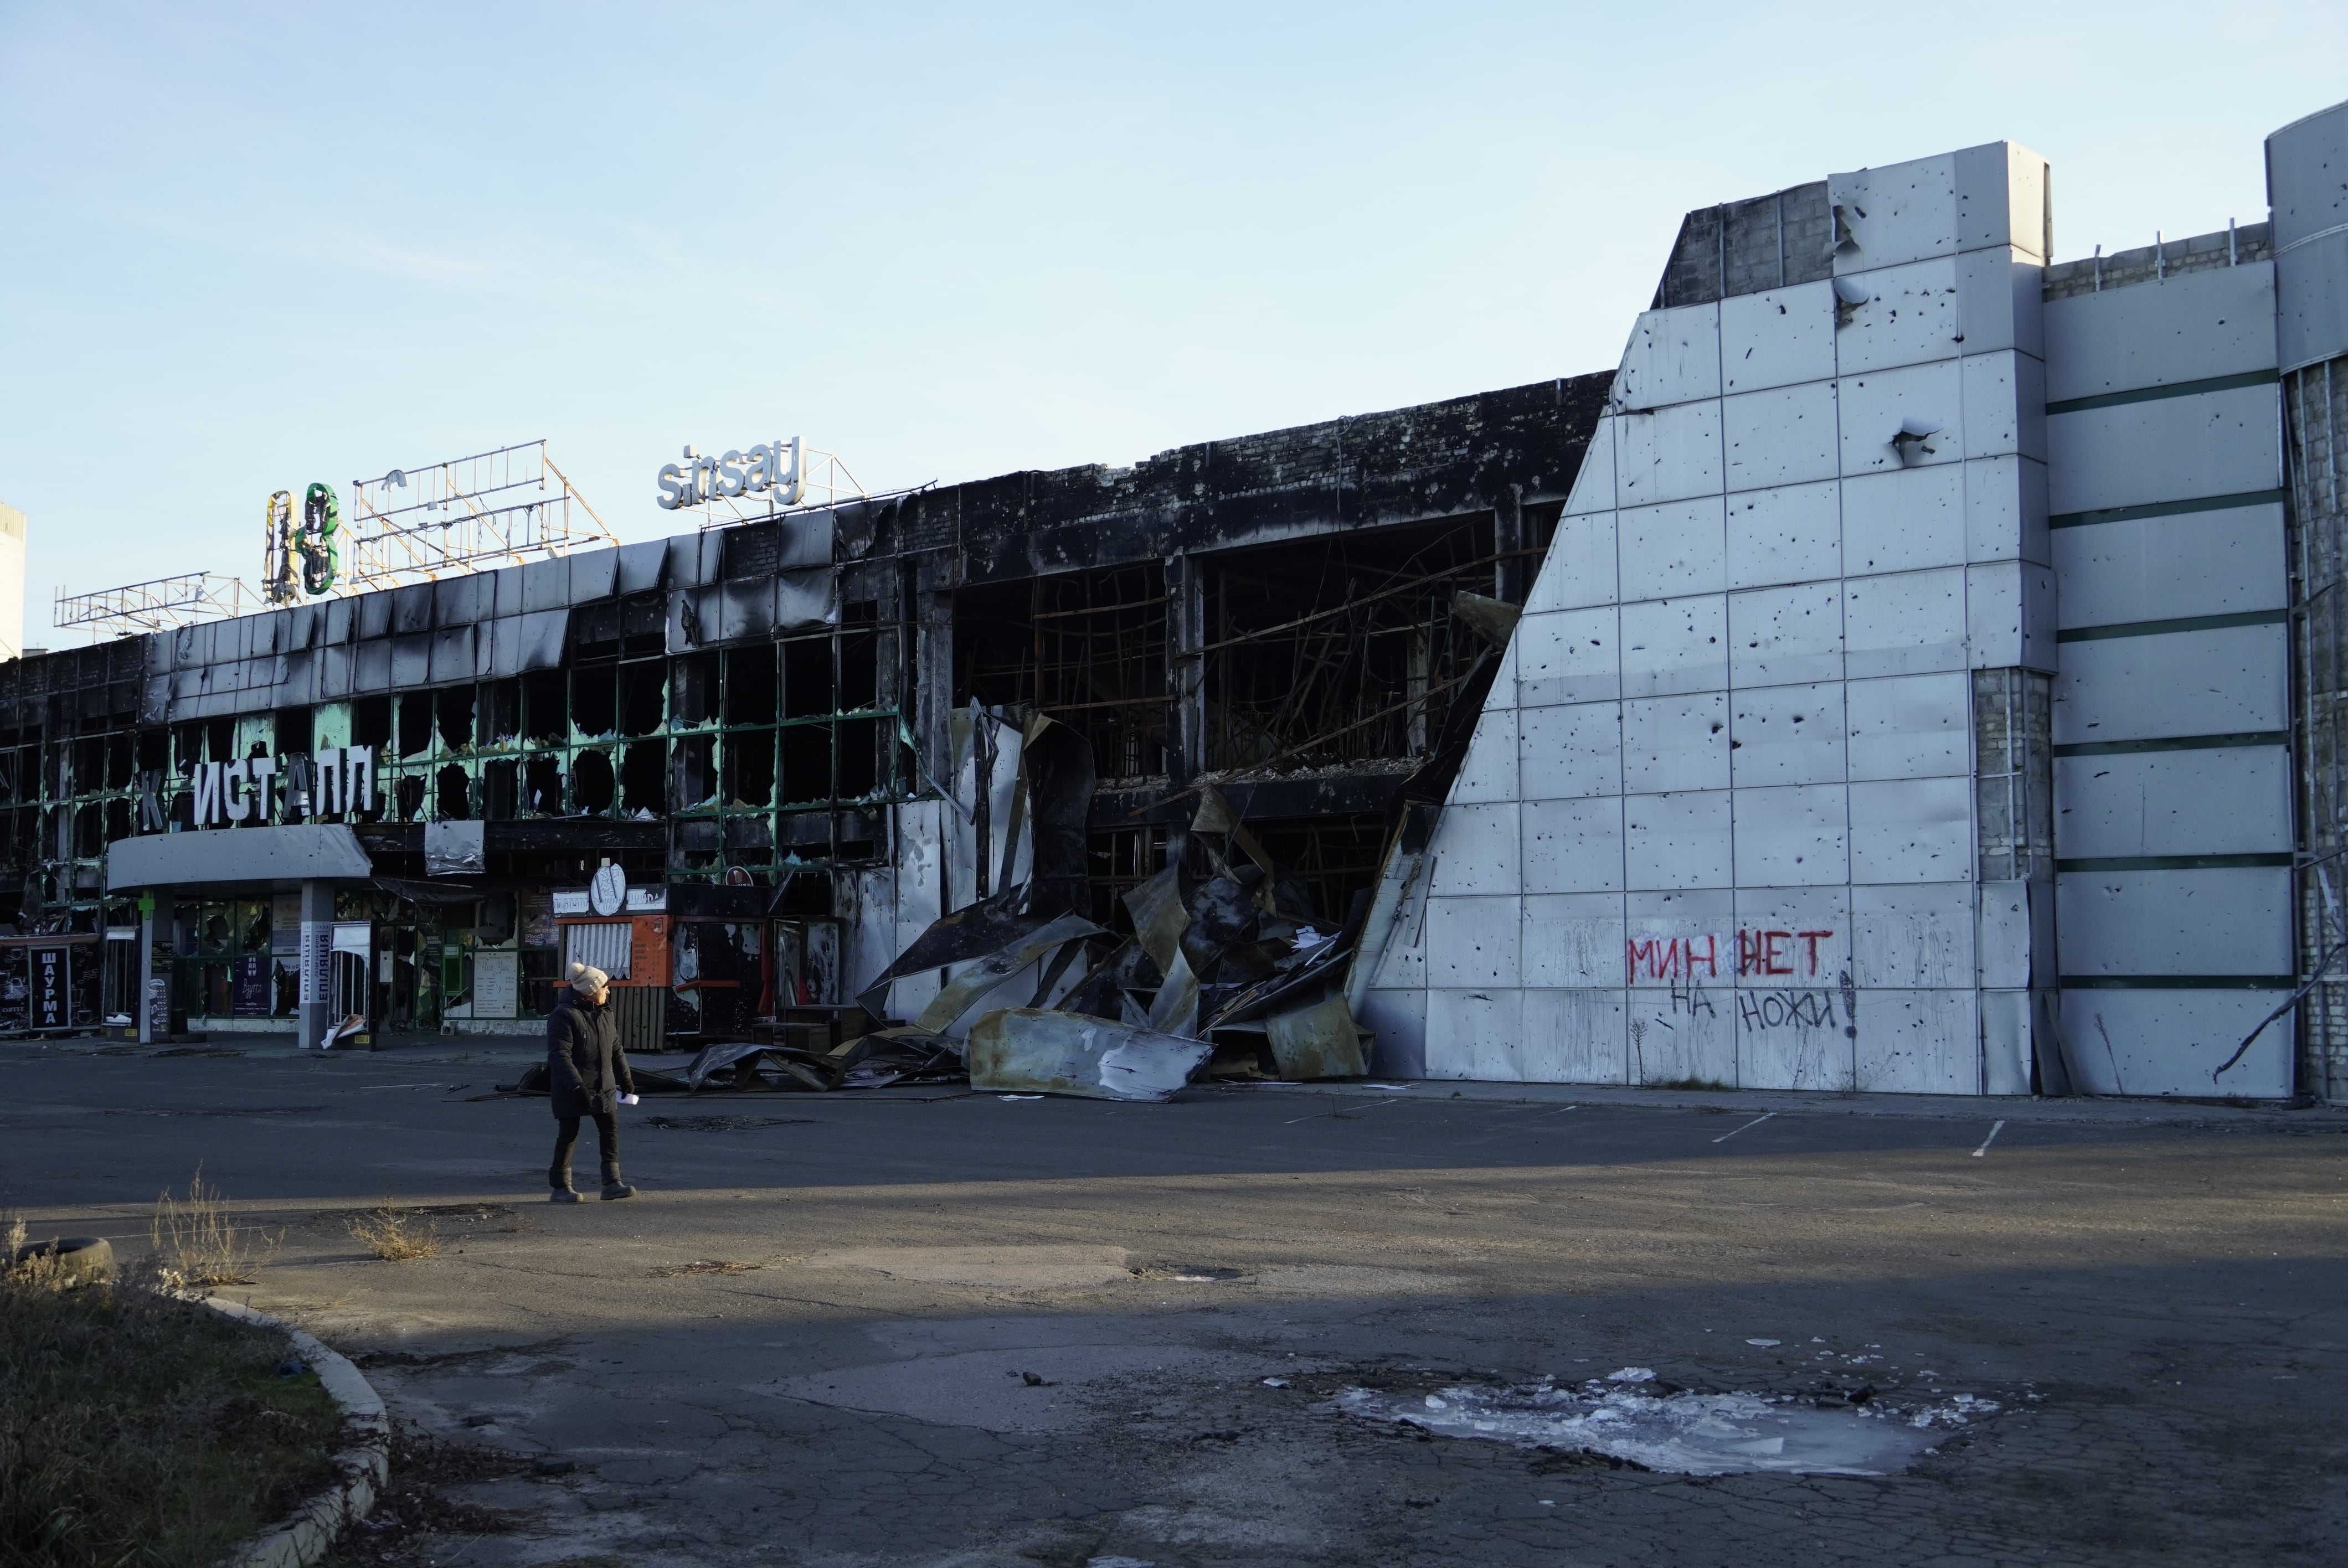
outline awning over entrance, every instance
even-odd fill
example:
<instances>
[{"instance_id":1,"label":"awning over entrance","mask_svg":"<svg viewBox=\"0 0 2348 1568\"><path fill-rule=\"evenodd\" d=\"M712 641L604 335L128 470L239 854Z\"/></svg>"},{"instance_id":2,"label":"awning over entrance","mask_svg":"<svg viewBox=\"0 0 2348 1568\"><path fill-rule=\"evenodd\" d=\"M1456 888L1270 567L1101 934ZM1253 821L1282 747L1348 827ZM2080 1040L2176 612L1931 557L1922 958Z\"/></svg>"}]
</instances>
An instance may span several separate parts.
<instances>
[{"instance_id":1,"label":"awning over entrance","mask_svg":"<svg viewBox=\"0 0 2348 1568\"><path fill-rule=\"evenodd\" d=\"M107 887L109 893L154 886L191 888L211 886L292 889L305 881L368 879L374 867L348 825L302 824L281 825L219 828L144 835L118 840L108 846Z\"/></svg>"}]
</instances>

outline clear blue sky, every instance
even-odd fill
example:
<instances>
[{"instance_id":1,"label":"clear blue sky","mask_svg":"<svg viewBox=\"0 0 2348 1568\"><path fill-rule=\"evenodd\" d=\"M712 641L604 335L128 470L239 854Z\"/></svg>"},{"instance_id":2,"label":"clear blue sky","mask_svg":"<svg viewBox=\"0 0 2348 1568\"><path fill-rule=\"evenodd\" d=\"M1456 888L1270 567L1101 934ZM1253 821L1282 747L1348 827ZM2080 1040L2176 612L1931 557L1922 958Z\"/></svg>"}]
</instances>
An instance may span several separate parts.
<instances>
[{"instance_id":1,"label":"clear blue sky","mask_svg":"<svg viewBox=\"0 0 2348 1568\"><path fill-rule=\"evenodd\" d=\"M1144 456L1169 446L1612 366L1685 210L1854 169L2005 137L2053 159L2060 257L2263 218L2262 135L2348 94L2348 8L2338 5L1852 6L1477 5L892 5L0 4L0 497L31 515L27 639L47 644L50 595L204 568L255 578L263 497L541 436L624 538L671 532L651 477L685 439L720 447L793 432L843 454L874 487Z\"/></svg>"}]
</instances>

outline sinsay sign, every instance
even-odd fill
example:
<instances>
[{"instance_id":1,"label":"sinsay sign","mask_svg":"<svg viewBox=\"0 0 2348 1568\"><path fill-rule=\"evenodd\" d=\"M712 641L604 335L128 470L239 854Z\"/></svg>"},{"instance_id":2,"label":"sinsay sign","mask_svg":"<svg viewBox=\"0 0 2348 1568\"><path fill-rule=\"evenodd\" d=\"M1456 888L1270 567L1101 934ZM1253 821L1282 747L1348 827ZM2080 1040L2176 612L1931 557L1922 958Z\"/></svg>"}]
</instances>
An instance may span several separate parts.
<instances>
[{"instance_id":1,"label":"sinsay sign","mask_svg":"<svg viewBox=\"0 0 2348 1568\"><path fill-rule=\"evenodd\" d=\"M801 465L801 437L754 445L747 451L729 449L718 456L703 456L690 444L683 449L682 462L664 465L658 472L658 506L664 509L705 504L714 499L738 497L747 494L767 494L776 507L796 506L804 490Z\"/></svg>"}]
</instances>

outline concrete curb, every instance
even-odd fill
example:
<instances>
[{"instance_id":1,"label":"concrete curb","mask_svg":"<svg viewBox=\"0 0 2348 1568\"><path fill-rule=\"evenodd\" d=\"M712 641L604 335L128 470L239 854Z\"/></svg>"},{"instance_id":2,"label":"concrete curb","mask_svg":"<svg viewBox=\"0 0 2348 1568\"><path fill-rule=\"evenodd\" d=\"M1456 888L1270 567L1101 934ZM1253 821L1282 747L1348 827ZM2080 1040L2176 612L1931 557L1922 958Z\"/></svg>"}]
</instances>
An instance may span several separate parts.
<instances>
[{"instance_id":1,"label":"concrete curb","mask_svg":"<svg viewBox=\"0 0 2348 1568\"><path fill-rule=\"evenodd\" d=\"M2068 1123L2273 1127L2340 1127L2348 1124L2348 1106L2295 1107L2284 1102L2231 1105L2208 1100L2100 1097L1941 1096L1823 1091L1695 1090L1455 1080L1382 1080L1374 1081L1317 1081L1297 1083L1192 1083L1183 1097L1315 1094L1406 1100L1430 1104L1453 1099L1483 1103L1541 1105L1574 1102L1587 1106L1673 1110L1773 1111L1837 1116L1972 1121L1997 1120Z\"/></svg>"},{"instance_id":2,"label":"concrete curb","mask_svg":"<svg viewBox=\"0 0 2348 1568\"><path fill-rule=\"evenodd\" d=\"M306 1568L323 1559L350 1525L366 1516L388 1474L389 1422L383 1400L354 1364L305 1332L250 1307L216 1297L201 1297L202 1304L224 1315L283 1332L358 1434L359 1440L333 1457L345 1480L305 1501L292 1518L232 1548L221 1561L221 1568Z\"/></svg>"}]
</instances>

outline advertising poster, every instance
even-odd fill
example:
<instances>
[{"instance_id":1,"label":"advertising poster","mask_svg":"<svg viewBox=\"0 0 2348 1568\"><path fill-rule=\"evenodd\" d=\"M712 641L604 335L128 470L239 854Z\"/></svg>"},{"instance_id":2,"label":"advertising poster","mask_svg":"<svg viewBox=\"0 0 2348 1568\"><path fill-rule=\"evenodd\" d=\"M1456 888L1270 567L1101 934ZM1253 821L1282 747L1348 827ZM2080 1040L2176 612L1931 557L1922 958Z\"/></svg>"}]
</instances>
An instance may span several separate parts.
<instances>
[{"instance_id":1,"label":"advertising poster","mask_svg":"<svg viewBox=\"0 0 2348 1568\"><path fill-rule=\"evenodd\" d=\"M232 1017L264 1017L270 1015L273 999L273 962L267 955L245 954L235 959L233 976Z\"/></svg>"},{"instance_id":2,"label":"advertising poster","mask_svg":"<svg viewBox=\"0 0 2348 1568\"><path fill-rule=\"evenodd\" d=\"M70 995L69 947L34 948L30 958L31 1007L31 1027L36 1030L70 1028L72 1024Z\"/></svg>"},{"instance_id":3,"label":"advertising poster","mask_svg":"<svg viewBox=\"0 0 2348 1568\"><path fill-rule=\"evenodd\" d=\"M559 945L551 894L546 887L522 888L518 897L520 944L524 947L546 948Z\"/></svg>"}]
</instances>

